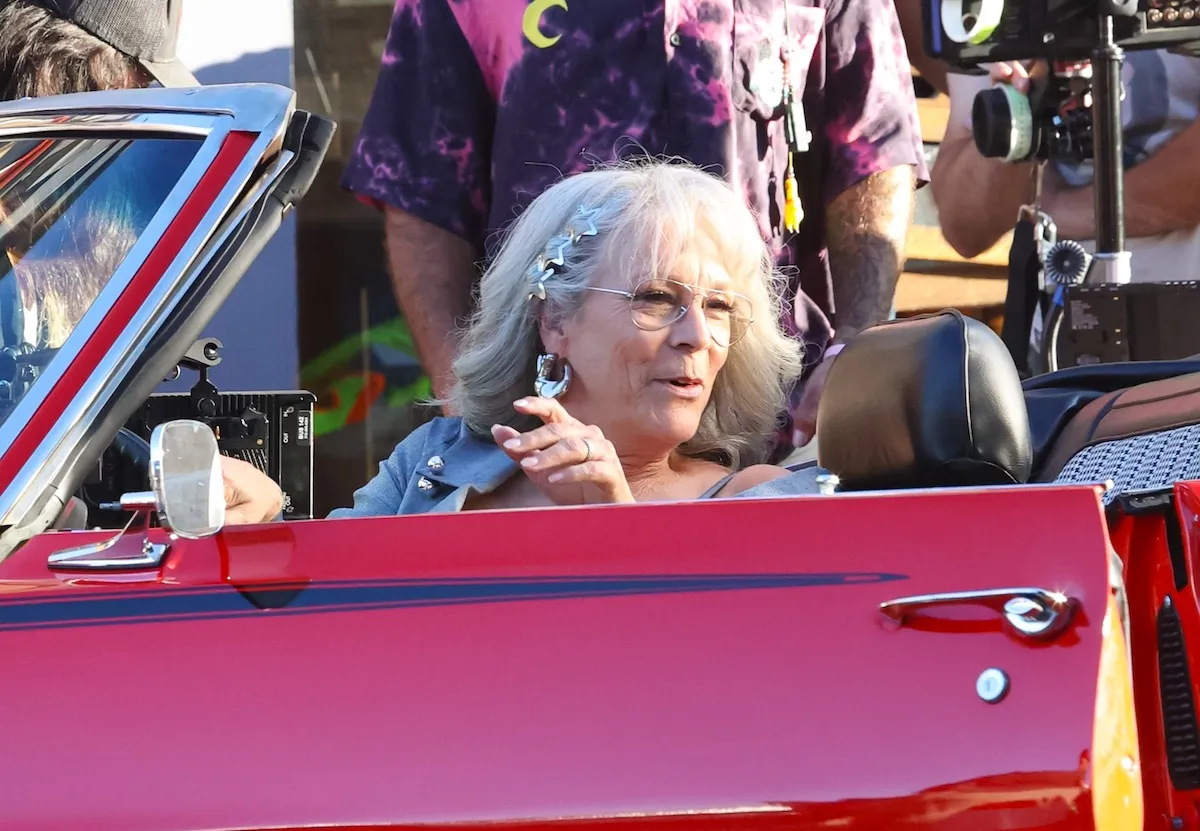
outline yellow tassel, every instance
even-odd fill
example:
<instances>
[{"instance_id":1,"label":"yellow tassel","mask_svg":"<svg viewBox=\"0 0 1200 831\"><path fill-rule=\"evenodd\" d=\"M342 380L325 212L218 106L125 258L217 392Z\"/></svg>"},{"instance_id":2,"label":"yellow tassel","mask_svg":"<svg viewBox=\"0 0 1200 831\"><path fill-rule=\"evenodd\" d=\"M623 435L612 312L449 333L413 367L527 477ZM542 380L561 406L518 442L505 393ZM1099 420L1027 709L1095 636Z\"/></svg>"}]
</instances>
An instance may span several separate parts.
<instances>
[{"instance_id":1,"label":"yellow tassel","mask_svg":"<svg viewBox=\"0 0 1200 831\"><path fill-rule=\"evenodd\" d=\"M784 217L785 227L788 232L797 232L804 216L803 209L799 198L797 182L790 165L785 182L785 196Z\"/></svg>"}]
</instances>

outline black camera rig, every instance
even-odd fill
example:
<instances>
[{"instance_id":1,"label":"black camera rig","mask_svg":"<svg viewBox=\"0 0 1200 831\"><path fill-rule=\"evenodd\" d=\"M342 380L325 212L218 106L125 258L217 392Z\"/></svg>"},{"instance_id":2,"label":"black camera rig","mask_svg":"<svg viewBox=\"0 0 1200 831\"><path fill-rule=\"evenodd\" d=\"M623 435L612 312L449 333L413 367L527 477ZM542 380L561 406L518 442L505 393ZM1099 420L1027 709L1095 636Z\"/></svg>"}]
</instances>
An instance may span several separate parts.
<instances>
[{"instance_id":1,"label":"black camera rig","mask_svg":"<svg viewBox=\"0 0 1200 831\"><path fill-rule=\"evenodd\" d=\"M210 337L195 341L167 380L176 380L186 368L200 376L189 392L153 393L123 427L113 445L105 452L96 471L83 484L81 495L93 522L103 527L119 527L128 518L114 507L123 492L147 489L148 439L157 425L176 419L193 419L212 427L221 453L251 463L279 485L284 495L283 517L286 521L313 518L313 416L315 394L301 390L221 393L209 379L209 370L222 362L220 340Z\"/></svg>"},{"instance_id":2,"label":"black camera rig","mask_svg":"<svg viewBox=\"0 0 1200 831\"><path fill-rule=\"evenodd\" d=\"M1050 71L1033 82L1028 98L1003 85L978 93L972 109L972 128L976 145L982 155L1007 161L1092 160L1094 164L1095 221L1095 254L1089 256L1077 242L1062 241L1045 256L1042 290L1053 294L1053 308L1062 319L1047 324L1046 333L1063 332L1068 339L1094 343L1078 343L1072 357L1081 362L1112 359L1122 351L1094 348L1097 327L1118 339L1137 335L1120 329L1120 317L1096 319L1094 305L1074 301L1085 284L1102 284L1120 297L1131 280L1131 255L1125 248L1121 69L1125 50L1168 49L1186 53L1200 51L1200 0L923 0L925 52L957 69L979 73L982 63L1045 60ZM1048 369L1056 368L1057 333L1050 338ZM1010 301L1005 310L1012 309L1013 278L1010 274ZM1163 353L1160 358L1182 357Z\"/></svg>"},{"instance_id":3,"label":"black camera rig","mask_svg":"<svg viewBox=\"0 0 1200 831\"><path fill-rule=\"evenodd\" d=\"M1176 47L1200 41L1200 0L923 0L924 47L928 55L962 69L973 69L984 63L1044 59L1051 62L1075 62L1096 59L1096 52L1110 44L1124 50Z\"/></svg>"}]
</instances>

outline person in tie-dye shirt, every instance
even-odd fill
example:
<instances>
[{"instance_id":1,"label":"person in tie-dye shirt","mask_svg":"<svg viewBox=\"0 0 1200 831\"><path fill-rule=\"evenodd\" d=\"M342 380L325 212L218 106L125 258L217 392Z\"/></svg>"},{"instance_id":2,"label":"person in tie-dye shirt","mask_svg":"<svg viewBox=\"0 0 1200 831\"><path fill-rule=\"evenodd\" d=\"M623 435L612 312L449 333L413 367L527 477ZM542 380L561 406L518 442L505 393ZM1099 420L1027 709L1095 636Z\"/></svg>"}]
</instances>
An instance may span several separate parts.
<instances>
[{"instance_id":1,"label":"person in tie-dye shirt","mask_svg":"<svg viewBox=\"0 0 1200 831\"><path fill-rule=\"evenodd\" d=\"M809 376L792 398L798 444L814 430L817 398L831 359L825 349L888 317L901 265L915 184L926 179L910 66L892 0L397 0L374 94L342 184L361 198L385 210L389 257L397 298L438 396L446 394L457 329L469 314L479 259L490 257L499 230L549 184L601 161L631 155L678 156L725 176L742 191L792 283L784 326L807 342ZM794 166L804 214L797 233L784 228L784 189L788 151L784 135L784 54L812 141ZM785 427L784 451L794 432Z\"/></svg>"}]
</instances>

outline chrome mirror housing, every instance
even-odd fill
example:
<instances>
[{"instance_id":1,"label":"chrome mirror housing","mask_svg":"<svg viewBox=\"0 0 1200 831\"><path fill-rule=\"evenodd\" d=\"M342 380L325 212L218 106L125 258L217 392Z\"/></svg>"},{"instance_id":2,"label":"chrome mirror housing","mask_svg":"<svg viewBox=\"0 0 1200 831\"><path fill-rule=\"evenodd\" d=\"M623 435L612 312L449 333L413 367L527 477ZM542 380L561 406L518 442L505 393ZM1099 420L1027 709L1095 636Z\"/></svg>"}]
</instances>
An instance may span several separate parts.
<instances>
[{"instance_id":1,"label":"chrome mirror housing","mask_svg":"<svg viewBox=\"0 0 1200 831\"><path fill-rule=\"evenodd\" d=\"M225 510L224 487L220 464L220 453L215 435L208 426L194 420L176 420L161 424L154 429L150 441L151 455L149 476L156 509L163 525L179 537L197 539L213 536L223 528Z\"/></svg>"}]
</instances>

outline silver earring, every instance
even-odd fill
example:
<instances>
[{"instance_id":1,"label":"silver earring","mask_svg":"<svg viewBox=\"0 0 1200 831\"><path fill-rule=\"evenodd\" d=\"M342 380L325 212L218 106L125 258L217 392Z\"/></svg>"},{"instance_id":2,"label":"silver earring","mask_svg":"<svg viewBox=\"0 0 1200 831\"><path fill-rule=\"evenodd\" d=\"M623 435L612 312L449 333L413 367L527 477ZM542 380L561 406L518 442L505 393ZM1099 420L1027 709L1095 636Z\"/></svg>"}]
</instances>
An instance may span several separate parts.
<instances>
[{"instance_id":1,"label":"silver earring","mask_svg":"<svg viewBox=\"0 0 1200 831\"><path fill-rule=\"evenodd\" d=\"M542 398L558 398L566 392L570 384L571 378L571 369L567 361L562 361L561 377L556 380L550 377L559 361L558 355L551 353L545 353L538 356L536 365L537 373L534 384L535 394Z\"/></svg>"}]
</instances>

